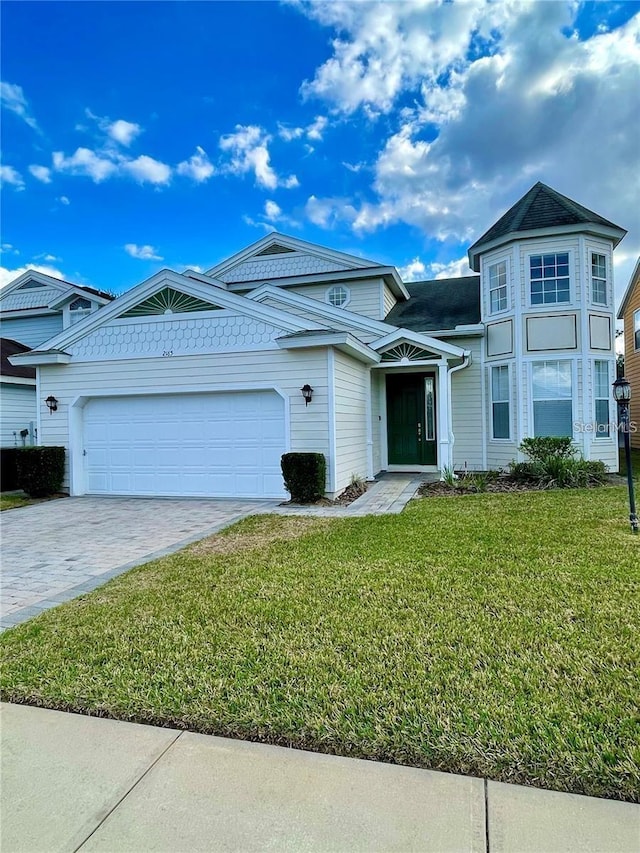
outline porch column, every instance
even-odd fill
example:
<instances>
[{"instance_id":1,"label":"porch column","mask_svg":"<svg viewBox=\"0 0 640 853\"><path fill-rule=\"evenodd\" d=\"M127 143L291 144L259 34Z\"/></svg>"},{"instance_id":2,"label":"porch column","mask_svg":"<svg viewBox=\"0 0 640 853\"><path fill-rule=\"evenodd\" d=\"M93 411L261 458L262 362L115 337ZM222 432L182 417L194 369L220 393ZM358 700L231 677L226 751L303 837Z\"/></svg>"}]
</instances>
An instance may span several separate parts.
<instances>
[{"instance_id":1,"label":"porch column","mask_svg":"<svg viewBox=\"0 0 640 853\"><path fill-rule=\"evenodd\" d=\"M448 376L448 364L446 360L442 360L438 365L438 401L437 405L438 421L438 466L442 472L447 467L452 467L450 436L450 398Z\"/></svg>"}]
</instances>

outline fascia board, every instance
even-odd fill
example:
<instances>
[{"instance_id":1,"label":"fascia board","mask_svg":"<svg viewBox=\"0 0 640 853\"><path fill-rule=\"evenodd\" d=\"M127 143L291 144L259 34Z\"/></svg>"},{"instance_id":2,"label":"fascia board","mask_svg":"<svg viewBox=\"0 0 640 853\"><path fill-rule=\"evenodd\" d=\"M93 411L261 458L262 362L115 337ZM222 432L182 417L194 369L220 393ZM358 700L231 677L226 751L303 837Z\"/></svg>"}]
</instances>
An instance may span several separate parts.
<instances>
[{"instance_id":1,"label":"fascia board","mask_svg":"<svg viewBox=\"0 0 640 853\"><path fill-rule=\"evenodd\" d=\"M69 290L62 294L55 300L49 303L49 307L54 310L63 306L65 302L76 297L81 297L93 302L96 302L101 305L109 304L114 300L109 300L77 287L70 287Z\"/></svg>"},{"instance_id":2,"label":"fascia board","mask_svg":"<svg viewBox=\"0 0 640 853\"><path fill-rule=\"evenodd\" d=\"M11 375L2 374L0 377L0 382L3 384L8 384L35 387L36 385L36 378L32 379L24 377L10 376Z\"/></svg>"},{"instance_id":3,"label":"fascia board","mask_svg":"<svg viewBox=\"0 0 640 853\"><path fill-rule=\"evenodd\" d=\"M275 339L280 349L303 349L332 346L362 361L373 364L380 362L380 355L347 332L337 332L324 335L299 336L294 339Z\"/></svg>"},{"instance_id":4,"label":"fascia board","mask_svg":"<svg viewBox=\"0 0 640 853\"><path fill-rule=\"evenodd\" d=\"M423 334L410 331L406 329L399 328L392 333L376 341L370 343L370 347L378 351L387 348L392 345L401 340L405 340L408 342L418 344L426 349L434 350L437 352L460 358L464 356L465 350L454 345L443 342L437 339Z\"/></svg>"},{"instance_id":5,"label":"fascia board","mask_svg":"<svg viewBox=\"0 0 640 853\"><path fill-rule=\"evenodd\" d=\"M70 362L72 356L68 353L64 352L36 351L13 355L8 358L9 362L15 366L21 365L28 366L34 366L52 364L66 364Z\"/></svg>"},{"instance_id":6,"label":"fascia board","mask_svg":"<svg viewBox=\"0 0 640 853\"><path fill-rule=\"evenodd\" d=\"M386 323L368 318L341 308L336 308L320 301L303 295L284 290L275 286L266 284L247 295L247 299L261 301L267 297L273 298L285 305L287 304L304 309L317 316L329 319L334 319L342 323L347 323L356 329L382 335L394 331L396 327Z\"/></svg>"}]
</instances>

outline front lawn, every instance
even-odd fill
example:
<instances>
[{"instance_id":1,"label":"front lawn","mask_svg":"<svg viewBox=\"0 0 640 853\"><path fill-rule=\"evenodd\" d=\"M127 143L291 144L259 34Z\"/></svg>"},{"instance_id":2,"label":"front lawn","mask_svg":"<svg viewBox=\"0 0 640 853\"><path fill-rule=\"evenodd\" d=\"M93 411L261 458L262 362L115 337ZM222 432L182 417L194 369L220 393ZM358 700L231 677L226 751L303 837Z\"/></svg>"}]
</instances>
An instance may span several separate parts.
<instances>
[{"instance_id":1,"label":"front lawn","mask_svg":"<svg viewBox=\"0 0 640 853\"><path fill-rule=\"evenodd\" d=\"M472 495L454 500L436 497L414 502L400 515L331 520L265 516L246 520L225 533L128 573L94 592L2 634L2 690L5 699L354 756L408 764L581 793L639 801L640 797L640 539L629 535L624 488L591 490Z\"/></svg>"},{"instance_id":2,"label":"front lawn","mask_svg":"<svg viewBox=\"0 0 640 853\"><path fill-rule=\"evenodd\" d=\"M23 494L0 494L0 511L11 509L29 504L29 498Z\"/></svg>"}]
</instances>

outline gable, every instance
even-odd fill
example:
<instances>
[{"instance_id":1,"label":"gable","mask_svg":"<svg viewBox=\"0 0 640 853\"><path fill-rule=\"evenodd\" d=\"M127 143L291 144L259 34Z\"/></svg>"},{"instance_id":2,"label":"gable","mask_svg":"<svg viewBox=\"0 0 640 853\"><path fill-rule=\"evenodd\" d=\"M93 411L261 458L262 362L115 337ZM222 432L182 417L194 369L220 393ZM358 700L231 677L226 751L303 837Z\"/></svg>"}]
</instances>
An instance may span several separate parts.
<instances>
[{"instance_id":1,"label":"gable","mask_svg":"<svg viewBox=\"0 0 640 853\"><path fill-rule=\"evenodd\" d=\"M32 310L40 308L47 309L49 304L60 297L62 289L56 287L35 282L27 282L7 294L3 294L0 300L0 308L1 312L28 310Z\"/></svg>"},{"instance_id":2,"label":"gable","mask_svg":"<svg viewBox=\"0 0 640 853\"><path fill-rule=\"evenodd\" d=\"M227 283L233 283L245 281L258 281L319 273L343 271L354 268L334 260L320 257L309 253L288 250L284 252L264 254L260 253L219 274L219 278Z\"/></svg>"},{"instance_id":3,"label":"gable","mask_svg":"<svg viewBox=\"0 0 640 853\"><path fill-rule=\"evenodd\" d=\"M426 349L417 344L411 343L407 341L402 341L387 349L381 352L381 362L402 363L408 363L438 358L440 358L440 354Z\"/></svg>"}]
</instances>

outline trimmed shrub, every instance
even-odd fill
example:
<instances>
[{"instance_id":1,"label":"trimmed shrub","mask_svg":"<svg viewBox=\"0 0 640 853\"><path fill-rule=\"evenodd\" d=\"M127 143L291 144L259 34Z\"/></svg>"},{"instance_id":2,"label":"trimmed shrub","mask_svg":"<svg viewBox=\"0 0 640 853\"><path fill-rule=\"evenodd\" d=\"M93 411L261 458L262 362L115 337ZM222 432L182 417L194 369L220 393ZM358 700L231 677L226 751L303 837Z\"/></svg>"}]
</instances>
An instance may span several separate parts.
<instances>
[{"instance_id":1,"label":"trimmed shrub","mask_svg":"<svg viewBox=\"0 0 640 853\"><path fill-rule=\"evenodd\" d=\"M291 500L296 503L312 503L323 497L325 491L326 461L324 455L320 453L286 453L281 458L281 465L285 486L291 496Z\"/></svg>"},{"instance_id":2,"label":"trimmed shrub","mask_svg":"<svg viewBox=\"0 0 640 853\"><path fill-rule=\"evenodd\" d=\"M576 449L570 437L531 437L523 439L520 445L520 450L530 458L533 462L546 460L551 457L556 458L570 458L574 456Z\"/></svg>"},{"instance_id":3,"label":"trimmed shrub","mask_svg":"<svg viewBox=\"0 0 640 853\"><path fill-rule=\"evenodd\" d=\"M18 483L17 460L17 456L21 449L17 447L9 447L7 448L0 448L0 490L4 492L16 490L20 488Z\"/></svg>"},{"instance_id":4,"label":"trimmed shrub","mask_svg":"<svg viewBox=\"0 0 640 853\"><path fill-rule=\"evenodd\" d=\"M18 479L19 488L22 488L30 497L44 497L57 493L61 487L64 475L65 447L54 447L34 446L19 449L19 453L17 457Z\"/></svg>"}]
</instances>

